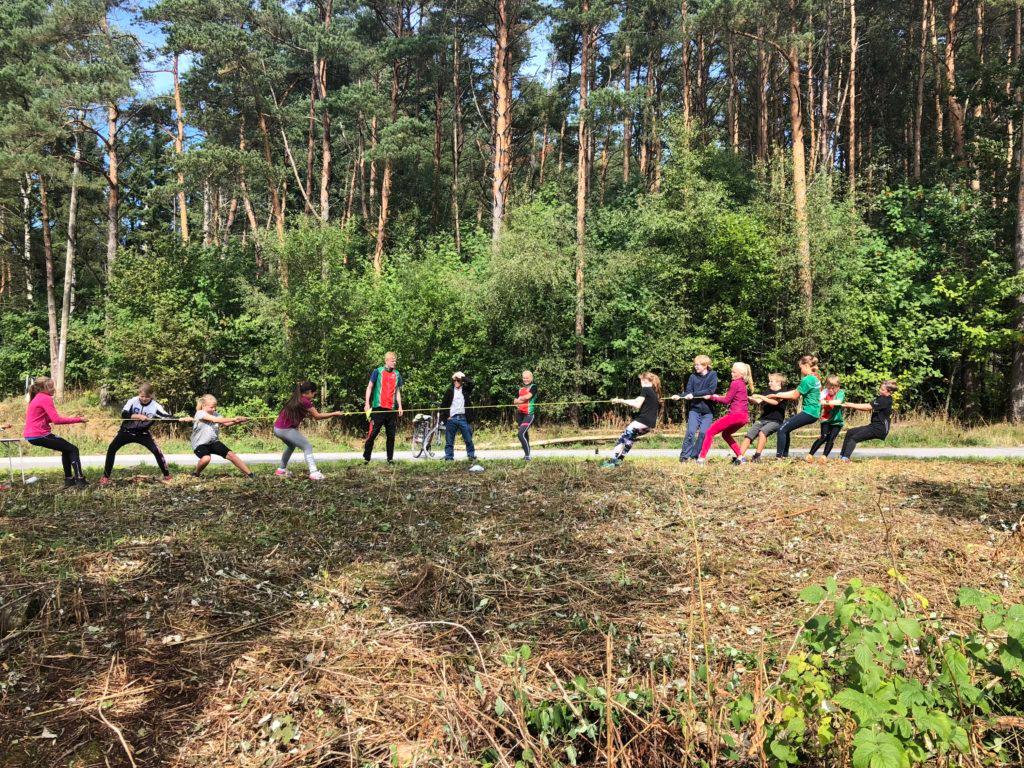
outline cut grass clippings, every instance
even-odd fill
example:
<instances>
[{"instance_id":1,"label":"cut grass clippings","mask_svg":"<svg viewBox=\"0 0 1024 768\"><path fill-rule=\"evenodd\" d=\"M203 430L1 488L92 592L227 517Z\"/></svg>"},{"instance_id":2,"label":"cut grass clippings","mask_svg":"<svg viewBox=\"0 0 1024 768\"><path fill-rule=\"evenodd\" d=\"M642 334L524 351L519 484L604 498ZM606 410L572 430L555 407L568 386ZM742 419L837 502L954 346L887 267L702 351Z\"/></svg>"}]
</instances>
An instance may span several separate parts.
<instances>
[{"instance_id":1,"label":"cut grass clippings","mask_svg":"<svg viewBox=\"0 0 1024 768\"><path fill-rule=\"evenodd\" d=\"M533 696L564 698L572 717L574 677L608 692L632 690L704 690L717 707L736 696L736 685L758 685L759 673L735 660L784 655L811 608L797 600L802 589L833 576L897 588L894 573L954 627L968 622L953 602L959 587L974 586L1019 603L1024 597L1019 521L1024 510L1020 463L889 461L811 467L801 463L699 467L647 461L604 472L593 462L494 462L483 475L468 475L464 465L338 466L324 483L214 473L200 481L181 479L168 488L149 481L65 494L54 478L0 495L0 766L275 766L480 765L487 754L510 766L527 753L545 766L545 745L524 717L522 702ZM676 724L623 713L623 729L594 734L577 757L581 764L678 765L723 760L704 723Z\"/></svg>"}]
</instances>

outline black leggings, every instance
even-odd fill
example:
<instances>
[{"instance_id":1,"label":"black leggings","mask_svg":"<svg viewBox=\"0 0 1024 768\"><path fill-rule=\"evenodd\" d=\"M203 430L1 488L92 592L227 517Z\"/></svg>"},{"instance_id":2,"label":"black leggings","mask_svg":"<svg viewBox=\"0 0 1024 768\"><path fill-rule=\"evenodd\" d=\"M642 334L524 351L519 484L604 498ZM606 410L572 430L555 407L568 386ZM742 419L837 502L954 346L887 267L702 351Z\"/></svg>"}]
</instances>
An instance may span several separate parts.
<instances>
[{"instance_id":1,"label":"black leggings","mask_svg":"<svg viewBox=\"0 0 1024 768\"><path fill-rule=\"evenodd\" d=\"M787 419L777 433L777 446L776 455L780 458L787 458L789 454L790 433L795 430L816 422L818 418L805 412L800 412Z\"/></svg>"},{"instance_id":2,"label":"black leggings","mask_svg":"<svg viewBox=\"0 0 1024 768\"><path fill-rule=\"evenodd\" d=\"M371 414L370 427L364 445L363 457L366 462L371 459L374 443L382 428L386 431L386 452L388 461L393 461L397 424L397 411L390 409L374 409Z\"/></svg>"},{"instance_id":3,"label":"black leggings","mask_svg":"<svg viewBox=\"0 0 1024 768\"><path fill-rule=\"evenodd\" d=\"M27 438L27 442L34 446L41 447L60 452L61 456L65 479L82 478L83 476L79 449L68 441L52 434L40 437Z\"/></svg>"},{"instance_id":4,"label":"black leggings","mask_svg":"<svg viewBox=\"0 0 1024 768\"><path fill-rule=\"evenodd\" d=\"M157 465L166 478L171 474L165 458L149 431L135 434L121 430L115 436L107 450L104 468L104 477L110 477L113 469L116 455L120 448L129 444L140 444L149 450L155 458Z\"/></svg>"},{"instance_id":5,"label":"black leggings","mask_svg":"<svg viewBox=\"0 0 1024 768\"><path fill-rule=\"evenodd\" d=\"M828 457L842 428L842 424L831 424L827 422L821 422L821 435L812 445L809 452L811 456L815 455L818 449L824 446L823 456Z\"/></svg>"},{"instance_id":6,"label":"black leggings","mask_svg":"<svg viewBox=\"0 0 1024 768\"><path fill-rule=\"evenodd\" d=\"M849 459L859 443L868 440L883 440L887 437L888 431L883 424L872 423L865 426L849 430L846 434L841 451L841 457Z\"/></svg>"},{"instance_id":7,"label":"black leggings","mask_svg":"<svg viewBox=\"0 0 1024 768\"><path fill-rule=\"evenodd\" d=\"M518 429L518 438L526 456L530 456L531 450L528 432L534 422L535 418L535 414L526 414L519 412L517 413Z\"/></svg>"}]
</instances>

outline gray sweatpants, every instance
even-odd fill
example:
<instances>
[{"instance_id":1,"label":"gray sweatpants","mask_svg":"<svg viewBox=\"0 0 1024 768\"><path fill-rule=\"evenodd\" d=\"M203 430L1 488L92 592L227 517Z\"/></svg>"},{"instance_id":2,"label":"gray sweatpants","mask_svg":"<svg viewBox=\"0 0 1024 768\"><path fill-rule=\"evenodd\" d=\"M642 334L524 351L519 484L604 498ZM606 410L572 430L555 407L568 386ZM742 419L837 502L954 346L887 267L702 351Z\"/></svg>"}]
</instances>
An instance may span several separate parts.
<instances>
[{"instance_id":1,"label":"gray sweatpants","mask_svg":"<svg viewBox=\"0 0 1024 768\"><path fill-rule=\"evenodd\" d=\"M311 443L298 429L292 428L285 429L274 427L274 435L284 442L286 447L283 452L280 465L281 469L287 469L291 456L296 448L302 450L310 473L316 472L317 468L314 457Z\"/></svg>"}]
</instances>

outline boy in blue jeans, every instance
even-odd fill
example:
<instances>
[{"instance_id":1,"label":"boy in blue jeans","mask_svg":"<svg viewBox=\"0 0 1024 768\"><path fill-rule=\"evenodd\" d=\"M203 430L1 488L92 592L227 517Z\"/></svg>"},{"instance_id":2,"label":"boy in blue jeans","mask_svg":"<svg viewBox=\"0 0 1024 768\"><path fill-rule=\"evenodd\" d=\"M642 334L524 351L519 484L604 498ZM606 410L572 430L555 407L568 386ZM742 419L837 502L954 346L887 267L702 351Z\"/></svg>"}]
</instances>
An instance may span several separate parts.
<instances>
[{"instance_id":1,"label":"boy in blue jeans","mask_svg":"<svg viewBox=\"0 0 1024 768\"><path fill-rule=\"evenodd\" d=\"M710 427L714 417L711 401L699 398L715 394L718 386L718 376L711 368L712 361L707 355L699 355L693 361L694 373L689 376L683 393L671 396L673 400L679 400L688 395L692 395L687 420L687 430L683 441L679 458L681 463L697 458L706 432Z\"/></svg>"}]
</instances>

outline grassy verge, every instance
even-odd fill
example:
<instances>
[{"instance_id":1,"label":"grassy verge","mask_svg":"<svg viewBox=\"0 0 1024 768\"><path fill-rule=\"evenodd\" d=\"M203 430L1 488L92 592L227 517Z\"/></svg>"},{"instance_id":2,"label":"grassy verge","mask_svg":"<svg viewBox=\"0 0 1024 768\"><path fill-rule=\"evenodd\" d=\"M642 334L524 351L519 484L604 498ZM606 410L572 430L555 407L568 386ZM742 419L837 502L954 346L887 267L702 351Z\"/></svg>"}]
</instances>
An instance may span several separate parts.
<instances>
[{"instance_id":1,"label":"grassy verge","mask_svg":"<svg viewBox=\"0 0 1024 768\"><path fill-rule=\"evenodd\" d=\"M494 463L478 477L461 466L339 466L323 484L262 478L250 483L224 471L166 488L145 480L106 491L59 492L56 478L0 496L0 762L3 766L129 765L175 766L594 765L628 765L786 765L790 755L808 765L859 764L869 737L877 749L895 724L867 721L839 704L848 657L811 647L816 640L842 649L854 630L892 625L949 643L974 631L977 616L956 595L965 586L1010 604L1024 599L1024 564L1017 525L1024 508L1019 464L867 461L846 467L771 466L686 468L639 462L608 472L589 462ZM945 733L951 762L961 760L960 720L979 723L964 734L971 754L996 762L1016 753L1013 730L993 748L994 717L1014 715L996 693L1009 687L989 670L957 685L986 691L988 713L964 700L950 716L921 702ZM881 680L914 678L937 697L944 684L915 640L898 672L872 656ZM893 598L856 590L847 597L807 591L832 579L881 585ZM802 621L834 612L852 626L819 622L812 637L795 633ZM1001 614L994 642L1006 642L1010 619ZM939 735L921 736L935 758Z\"/></svg>"}]
</instances>

